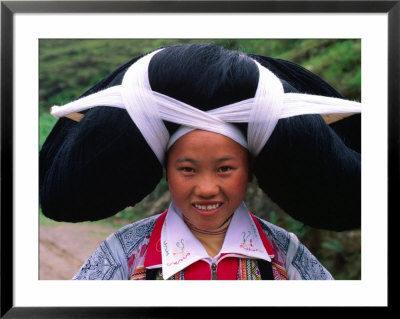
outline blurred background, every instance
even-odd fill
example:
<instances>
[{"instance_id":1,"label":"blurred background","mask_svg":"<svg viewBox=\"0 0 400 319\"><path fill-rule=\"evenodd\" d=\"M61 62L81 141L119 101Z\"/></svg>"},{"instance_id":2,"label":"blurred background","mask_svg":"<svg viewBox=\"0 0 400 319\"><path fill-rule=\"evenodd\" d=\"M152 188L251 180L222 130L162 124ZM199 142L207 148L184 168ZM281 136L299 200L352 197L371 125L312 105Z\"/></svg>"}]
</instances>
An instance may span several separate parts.
<instances>
[{"instance_id":1,"label":"blurred background","mask_svg":"<svg viewBox=\"0 0 400 319\"><path fill-rule=\"evenodd\" d=\"M199 39L193 40L181 39L41 39L39 43L39 148L41 148L47 136L57 120L48 113L52 105L63 105L78 97L116 68L134 57L163 46L172 44L202 42L215 43L231 49L288 60L297 63L320 76L348 99L361 101L361 40L357 39ZM75 224L59 223L48 219L40 212L40 279L69 279L94 250L110 233L124 225L161 212L167 208L170 200L167 183L163 179L155 191L134 207L129 207L112 217L100 221ZM349 280L361 279L361 230L336 232L314 229L293 219L268 198L254 182L249 188L245 204L258 216L295 233L299 238L329 271L336 279ZM70 266L65 275L58 273L56 269L61 269L57 258L64 258L68 255L71 259L60 263Z\"/></svg>"}]
</instances>

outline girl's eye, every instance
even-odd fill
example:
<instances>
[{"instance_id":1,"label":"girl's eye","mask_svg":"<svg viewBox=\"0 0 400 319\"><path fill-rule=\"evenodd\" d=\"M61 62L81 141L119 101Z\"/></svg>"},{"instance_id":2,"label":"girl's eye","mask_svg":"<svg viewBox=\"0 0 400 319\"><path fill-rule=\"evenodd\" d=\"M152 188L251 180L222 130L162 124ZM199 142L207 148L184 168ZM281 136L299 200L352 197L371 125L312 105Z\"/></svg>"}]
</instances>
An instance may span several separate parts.
<instances>
[{"instance_id":1,"label":"girl's eye","mask_svg":"<svg viewBox=\"0 0 400 319\"><path fill-rule=\"evenodd\" d=\"M227 166L222 166L224 167L220 167L218 170L218 171L223 173L228 172L232 169L231 167Z\"/></svg>"},{"instance_id":2,"label":"girl's eye","mask_svg":"<svg viewBox=\"0 0 400 319\"><path fill-rule=\"evenodd\" d=\"M194 169L190 167L181 167L179 170L185 173L193 173L194 171Z\"/></svg>"}]
</instances>

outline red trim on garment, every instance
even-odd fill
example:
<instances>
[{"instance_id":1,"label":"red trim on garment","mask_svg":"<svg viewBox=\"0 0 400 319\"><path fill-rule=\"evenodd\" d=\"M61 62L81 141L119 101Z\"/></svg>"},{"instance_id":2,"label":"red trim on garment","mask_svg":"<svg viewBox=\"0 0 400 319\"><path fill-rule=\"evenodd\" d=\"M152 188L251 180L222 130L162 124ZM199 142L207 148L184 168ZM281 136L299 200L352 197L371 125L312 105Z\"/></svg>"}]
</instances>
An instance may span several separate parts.
<instances>
[{"instance_id":1,"label":"red trim on garment","mask_svg":"<svg viewBox=\"0 0 400 319\"><path fill-rule=\"evenodd\" d=\"M217 262L217 280L237 280L239 263L239 259L235 257L227 257ZM203 260L199 260L185 268L184 273L184 280L211 280L211 265L207 262Z\"/></svg>"},{"instance_id":2,"label":"red trim on garment","mask_svg":"<svg viewBox=\"0 0 400 319\"><path fill-rule=\"evenodd\" d=\"M187 280L210 280L211 278L211 270L210 266L207 262L203 260L199 260L199 261L193 263L184 269L184 279Z\"/></svg>"},{"instance_id":3,"label":"red trim on garment","mask_svg":"<svg viewBox=\"0 0 400 319\"><path fill-rule=\"evenodd\" d=\"M144 267L148 268L149 267L162 264L161 243L160 244L161 238L161 233L164 221L166 217L168 210L164 211L157 219L151 235L147 250L145 259L144 263Z\"/></svg>"},{"instance_id":4,"label":"red trim on garment","mask_svg":"<svg viewBox=\"0 0 400 319\"><path fill-rule=\"evenodd\" d=\"M237 280L238 275L239 259L240 258L232 257L227 257L218 262L217 271L217 279L220 280Z\"/></svg>"},{"instance_id":5,"label":"red trim on garment","mask_svg":"<svg viewBox=\"0 0 400 319\"><path fill-rule=\"evenodd\" d=\"M249 213L253 220L256 226L261 239L263 243L264 247L269 255L275 255L275 252L261 227L260 223L259 222L255 216L250 212Z\"/></svg>"}]
</instances>

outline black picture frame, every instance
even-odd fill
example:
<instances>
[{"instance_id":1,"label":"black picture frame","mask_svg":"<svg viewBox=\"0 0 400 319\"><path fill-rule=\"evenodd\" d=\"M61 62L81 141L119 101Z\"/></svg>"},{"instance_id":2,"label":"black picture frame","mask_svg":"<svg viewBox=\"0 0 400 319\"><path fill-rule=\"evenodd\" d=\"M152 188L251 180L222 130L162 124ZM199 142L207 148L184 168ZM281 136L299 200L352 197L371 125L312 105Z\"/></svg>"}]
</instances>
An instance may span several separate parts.
<instances>
[{"instance_id":1,"label":"black picture frame","mask_svg":"<svg viewBox=\"0 0 400 319\"><path fill-rule=\"evenodd\" d=\"M398 125L399 118L400 66L400 1L358 1L1 1L1 280L1 317L8 318L107 318L164 317L175 318L188 316L188 308L148 308L136 307L130 308L94 307L90 308L72 307L28 307L14 307L13 270L13 161L13 23L14 13L98 13L139 12L178 13L205 12L209 13L238 12L254 13L258 12L283 13L388 13L388 19L388 160L388 208L388 217L399 210L397 191L399 184L399 157L400 131ZM221 315L226 309L221 308L214 310L213 315ZM239 315L244 309L239 309L234 311Z\"/></svg>"}]
</instances>

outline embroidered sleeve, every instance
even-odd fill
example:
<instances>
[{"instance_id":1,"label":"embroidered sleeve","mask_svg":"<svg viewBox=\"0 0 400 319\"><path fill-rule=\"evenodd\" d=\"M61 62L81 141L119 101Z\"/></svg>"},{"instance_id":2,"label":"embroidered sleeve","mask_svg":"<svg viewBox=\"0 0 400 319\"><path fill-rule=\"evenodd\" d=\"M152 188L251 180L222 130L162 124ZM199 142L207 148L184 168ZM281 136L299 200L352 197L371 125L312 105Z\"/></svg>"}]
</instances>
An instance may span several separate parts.
<instances>
[{"instance_id":1,"label":"embroidered sleeve","mask_svg":"<svg viewBox=\"0 0 400 319\"><path fill-rule=\"evenodd\" d=\"M330 273L322 265L303 244L301 244L296 235L290 232L291 239L287 257L288 275L290 280L334 280Z\"/></svg>"},{"instance_id":2,"label":"embroidered sleeve","mask_svg":"<svg viewBox=\"0 0 400 319\"><path fill-rule=\"evenodd\" d=\"M125 226L111 235L101 244L73 278L75 280L129 280L131 276L132 271L144 257L148 241L158 215L155 215L140 221Z\"/></svg>"},{"instance_id":3,"label":"embroidered sleeve","mask_svg":"<svg viewBox=\"0 0 400 319\"><path fill-rule=\"evenodd\" d=\"M126 259L119 241L113 234L102 243L85 263L73 278L75 280L118 280L129 279L128 270Z\"/></svg>"}]
</instances>

